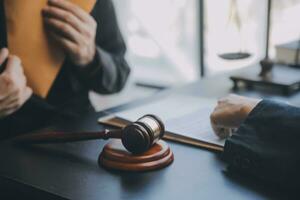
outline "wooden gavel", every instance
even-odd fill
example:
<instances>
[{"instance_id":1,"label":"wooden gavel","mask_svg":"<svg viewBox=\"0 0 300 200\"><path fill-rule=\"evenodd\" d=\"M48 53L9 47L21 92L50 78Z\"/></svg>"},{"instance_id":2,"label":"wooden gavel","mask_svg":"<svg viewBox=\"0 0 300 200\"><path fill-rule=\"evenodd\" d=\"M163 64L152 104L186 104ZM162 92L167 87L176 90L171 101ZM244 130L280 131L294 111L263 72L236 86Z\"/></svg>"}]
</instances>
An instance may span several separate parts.
<instances>
[{"instance_id":1,"label":"wooden gavel","mask_svg":"<svg viewBox=\"0 0 300 200\"><path fill-rule=\"evenodd\" d=\"M142 153L146 151L152 146L160 139L164 136L165 130L164 124L157 116L151 115L145 115L137 120L136 122L131 123L122 129L112 131L106 130L99 132L51 132L39 134L30 134L19 136L14 139L15 142L25 144L55 143L61 143L78 141L98 139L104 139L117 138L121 139L122 143L127 150L132 153L137 154Z\"/></svg>"}]
</instances>

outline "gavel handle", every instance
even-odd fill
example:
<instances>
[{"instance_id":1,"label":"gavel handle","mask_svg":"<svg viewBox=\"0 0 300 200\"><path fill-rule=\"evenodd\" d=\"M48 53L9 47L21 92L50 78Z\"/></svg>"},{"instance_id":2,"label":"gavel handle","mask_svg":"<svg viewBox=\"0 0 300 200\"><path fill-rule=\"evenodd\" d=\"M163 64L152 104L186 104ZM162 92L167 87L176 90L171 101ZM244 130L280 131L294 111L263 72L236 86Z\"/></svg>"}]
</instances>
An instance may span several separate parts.
<instances>
[{"instance_id":1,"label":"gavel handle","mask_svg":"<svg viewBox=\"0 0 300 200\"><path fill-rule=\"evenodd\" d=\"M49 132L38 134L30 134L19 136L15 138L14 137L14 142L25 144L29 144L50 143L62 143L80 141L98 139L120 138L122 134L121 130L112 131L106 130L99 132Z\"/></svg>"}]
</instances>

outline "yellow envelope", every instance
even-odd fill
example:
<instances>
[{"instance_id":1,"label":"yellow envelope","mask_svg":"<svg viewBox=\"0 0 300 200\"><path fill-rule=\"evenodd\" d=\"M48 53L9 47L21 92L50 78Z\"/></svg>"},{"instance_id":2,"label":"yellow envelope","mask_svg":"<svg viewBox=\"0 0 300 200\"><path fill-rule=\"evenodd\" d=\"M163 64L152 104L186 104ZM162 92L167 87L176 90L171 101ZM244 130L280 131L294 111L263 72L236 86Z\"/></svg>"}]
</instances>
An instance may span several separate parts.
<instances>
[{"instance_id":1,"label":"yellow envelope","mask_svg":"<svg viewBox=\"0 0 300 200\"><path fill-rule=\"evenodd\" d=\"M48 0L4 0L5 11L7 31L8 45L11 54L17 55L21 58L28 84L33 90L35 94L45 98L47 95L64 61L65 56L62 50L52 42L50 41L44 28L41 10L47 5ZM96 0L69 0L78 5L86 11L90 13L96 2Z\"/></svg>"}]
</instances>

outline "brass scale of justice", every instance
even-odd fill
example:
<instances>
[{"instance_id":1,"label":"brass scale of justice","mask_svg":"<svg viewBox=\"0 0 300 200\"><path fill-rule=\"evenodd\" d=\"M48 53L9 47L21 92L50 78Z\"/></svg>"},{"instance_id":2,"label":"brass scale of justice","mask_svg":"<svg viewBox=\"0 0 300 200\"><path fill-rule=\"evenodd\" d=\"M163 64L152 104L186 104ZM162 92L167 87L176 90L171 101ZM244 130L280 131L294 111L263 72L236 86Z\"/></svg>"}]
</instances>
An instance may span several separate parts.
<instances>
[{"instance_id":1,"label":"brass scale of justice","mask_svg":"<svg viewBox=\"0 0 300 200\"><path fill-rule=\"evenodd\" d=\"M112 141L105 145L98 159L99 165L107 169L126 171L147 171L159 169L169 165L174 161L174 156L167 143L161 140L165 133L165 126L161 119L154 115L146 115L129 124L119 130L107 130L96 132L56 132L34 133L18 136L13 140L18 144L26 145L41 144L61 143L100 139L122 139Z\"/></svg>"}]
</instances>

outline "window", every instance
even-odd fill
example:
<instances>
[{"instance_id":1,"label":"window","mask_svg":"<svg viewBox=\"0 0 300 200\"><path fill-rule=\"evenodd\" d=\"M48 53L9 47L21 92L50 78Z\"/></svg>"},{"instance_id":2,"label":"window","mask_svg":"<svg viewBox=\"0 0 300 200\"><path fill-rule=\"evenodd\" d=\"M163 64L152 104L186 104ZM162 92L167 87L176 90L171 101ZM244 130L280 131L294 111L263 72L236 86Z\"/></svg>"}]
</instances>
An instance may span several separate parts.
<instances>
[{"instance_id":1,"label":"window","mask_svg":"<svg viewBox=\"0 0 300 200\"><path fill-rule=\"evenodd\" d=\"M126 39L128 48L128 59L134 71L134 75L138 81L154 84L163 85L176 85L197 79L199 78L198 49L197 3L197 0L123 0L114 2L118 10L119 21Z\"/></svg>"},{"instance_id":2,"label":"window","mask_svg":"<svg viewBox=\"0 0 300 200\"><path fill-rule=\"evenodd\" d=\"M128 59L134 71L134 76L138 81L161 85L176 85L195 80L200 77L199 54L199 26L199 11L198 7L199 0L124 0L120 1L114 0L115 4L118 10L119 20L128 45ZM265 39L267 8L267 0L206 0L204 3L204 21L205 63L206 75L210 75L255 64L265 56ZM272 13L272 20L270 50L271 57L275 55L274 49L274 45L295 39L300 38L300 25L295 23L300 17L300 0L273 0ZM223 59L220 55L232 52L245 52L251 54L247 59L229 60Z\"/></svg>"},{"instance_id":3,"label":"window","mask_svg":"<svg viewBox=\"0 0 300 200\"><path fill-rule=\"evenodd\" d=\"M272 9L271 26L270 49L271 58L275 56L275 45L281 44L300 39L300 25L298 21L300 18L300 0L274 0L276 1L272 1Z\"/></svg>"}]
</instances>

